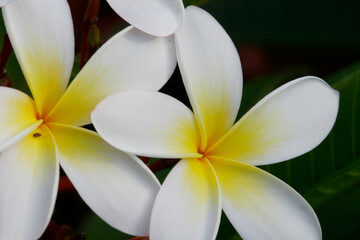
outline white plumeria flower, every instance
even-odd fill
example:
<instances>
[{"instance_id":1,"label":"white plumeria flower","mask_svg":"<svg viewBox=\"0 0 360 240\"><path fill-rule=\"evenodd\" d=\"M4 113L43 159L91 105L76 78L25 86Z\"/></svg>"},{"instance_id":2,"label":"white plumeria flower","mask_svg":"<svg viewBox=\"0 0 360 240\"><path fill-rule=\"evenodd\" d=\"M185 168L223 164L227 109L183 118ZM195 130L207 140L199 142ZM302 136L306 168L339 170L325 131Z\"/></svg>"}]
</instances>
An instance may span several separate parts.
<instances>
[{"instance_id":1,"label":"white plumeria flower","mask_svg":"<svg viewBox=\"0 0 360 240\"><path fill-rule=\"evenodd\" d=\"M114 11L126 21L135 27L149 34L161 37L168 36L172 34L180 27L183 22L184 16L184 8L182 0L107 0L107 1Z\"/></svg>"},{"instance_id":2,"label":"white plumeria flower","mask_svg":"<svg viewBox=\"0 0 360 240\"><path fill-rule=\"evenodd\" d=\"M100 135L113 146L139 155L164 158L181 158L180 162L171 170L157 196L152 213L150 228L150 240L185 239L207 240L216 238L222 209L243 239L321 239L321 229L317 218L311 207L297 192L280 180L266 172L254 166L279 162L298 156L314 148L325 138L333 126L338 110L339 94L320 79L315 77L300 78L286 84L269 94L233 125L239 106L242 89L242 75L240 61L232 41L218 23L207 13L196 7L186 8L185 23L175 35L175 42L178 61L183 79L194 113L179 101L167 95L156 92L132 91L117 93L108 97L99 104L92 114L92 120Z\"/></svg>"},{"instance_id":3,"label":"white plumeria flower","mask_svg":"<svg viewBox=\"0 0 360 240\"><path fill-rule=\"evenodd\" d=\"M81 71L66 90L74 59L74 35L70 10L66 0L14 0L2 9L6 27L17 57L34 99L15 89L0 87L0 235L0 239L36 239L41 235L51 217L57 192L60 163L80 195L93 211L113 227L133 235L148 235L151 211L155 197L160 186L156 178L136 156L124 153L110 146L97 133L79 127L91 123L90 113L97 103L105 97L117 91L132 89L157 90L164 84L171 75L176 65L173 40L169 38L157 38L130 27L117 34L100 48Z\"/></svg>"}]
</instances>

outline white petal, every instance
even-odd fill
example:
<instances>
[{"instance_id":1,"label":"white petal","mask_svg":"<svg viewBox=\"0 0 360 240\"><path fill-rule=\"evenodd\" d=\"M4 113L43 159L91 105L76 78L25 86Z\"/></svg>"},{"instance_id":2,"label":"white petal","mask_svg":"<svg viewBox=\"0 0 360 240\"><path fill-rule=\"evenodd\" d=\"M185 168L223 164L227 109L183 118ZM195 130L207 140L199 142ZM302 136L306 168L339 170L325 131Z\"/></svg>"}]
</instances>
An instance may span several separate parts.
<instances>
[{"instance_id":1,"label":"white petal","mask_svg":"<svg viewBox=\"0 0 360 240\"><path fill-rule=\"evenodd\" d=\"M223 209L230 221L243 239L266 240L290 239L297 240L310 240L321 239L321 230L319 222L314 212L310 206L298 193L285 183L275 177L264 171L252 166L233 161L211 158L210 160L214 168L220 183L222 194Z\"/></svg>"},{"instance_id":2,"label":"white petal","mask_svg":"<svg viewBox=\"0 0 360 240\"><path fill-rule=\"evenodd\" d=\"M3 7L3 15L6 27L10 40L34 98L40 115L46 115L59 99L65 90L68 82L73 64L74 54L74 37L72 21L70 10L66 0L15 0Z\"/></svg>"},{"instance_id":3,"label":"white petal","mask_svg":"<svg viewBox=\"0 0 360 240\"><path fill-rule=\"evenodd\" d=\"M234 125L227 134L208 150L207 154L248 163L252 165L258 165L276 163L296 157L311 150L323 141L333 127L337 115L339 104L339 94L322 80L315 77L303 77L285 84L268 95L257 104Z\"/></svg>"},{"instance_id":4,"label":"white petal","mask_svg":"<svg viewBox=\"0 0 360 240\"><path fill-rule=\"evenodd\" d=\"M156 178L141 160L134 156L131 156L112 147L105 142L94 132L80 128L54 124L49 124L51 130L54 135L58 147L60 163L71 181L81 196L91 209L110 225L115 228L132 235L145 236L149 234L150 217L153 204L160 185Z\"/></svg>"},{"instance_id":5,"label":"white petal","mask_svg":"<svg viewBox=\"0 0 360 240\"><path fill-rule=\"evenodd\" d=\"M157 38L146 34L136 29L129 27L116 35L104 44L94 55L84 67L69 87L56 109L48 120L54 122L80 126L91 123L90 114L98 103L104 98L115 92L133 89L158 90L163 86L170 77L175 69L176 63L174 44L172 38Z\"/></svg>"},{"instance_id":6,"label":"white petal","mask_svg":"<svg viewBox=\"0 0 360 240\"><path fill-rule=\"evenodd\" d=\"M1 103L0 112L0 152L6 148L17 141L21 139L30 133L40 125L42 121L38 121L36 118L36 112L33 100L28 96L22 92L11 88L4 87L0 87L0 105Z\"/></svg>"},{"instance_id":7,"label":"white petal","mask_svg":"<svg viewBox=\"0 0 360 240\"><path fill-rule=\"evenodd\" d=\"M2 7L11 1L12 0L0 0L0 7Z\"/></svg>"},{"instance_id":8,"label":"white petal","mask_svg":"<svg viewBox=\"0 0 360 240\"><path fill-rule=\"evenodd\" d=\"M175 40L178 62L187 92L202 134L202 150L206 149L206 142L211 145L229 129L233 125L239 108L242 91L242 73L240 61L235 47L230 38L221 26L211 15L197 7L187 7L185 22L175 35Z\"/></svg>"},{"instance_id":9,"label":"white petal","mask_svg":"<svg viewBox=\"0 0 360 240\"><path fill-rule=\"evenodd\" d=\"M20 240L35 239L39 238L45 229L49 221L52 214L56 197L59 177L59 165L56 159L56 148L52 137L48 129L42 125L31 134L1 153L0 158L0 190L1 194L0 201L0 239L13 239ZM34 136L35 132L42 136Z\"/></svg>"},{"instance_id":10,"label":"white petal","mask_svg":"<svg viewBox=\"0 0 360 240\"><path fill-rule=\"evenodd\" d=\"M184 16L184 8L183 4L181 0L107 0L107 1L117 14L121 16L125 20L137 28L149 34L162 37L164 36L168 36L174 33L178 28L182 24Z\"/></svg>"},{"instance_id":11,"label":"white petal","mask_svg":"<svg viewBox=\"0 0 360 240\"><path fill-rule=\"evenodd\" d=\"M213 170L207 159L182 159L168 175L156 199L152 214L150 230L150 239L161 240L182 240L186 239L207 240L215 239L219 226L221 211L220 192L217 180Z\"/></svg>"},{"instance_id":12,"label":"white petal","mask_svg":"<svg viewBox=\"0 0 360 240\"><path fill-rule=\"evenodd\" d=\"M200 157L197 151L199 144L199 136L193 114L186 106L174 98L158 92L142 91L127 91L117 93L110 96L101 102L96 108L92 114L92 120L96 129L101 136L112 145L122 150L144 156L170 158Z\"/></svg>"}]
</instances>

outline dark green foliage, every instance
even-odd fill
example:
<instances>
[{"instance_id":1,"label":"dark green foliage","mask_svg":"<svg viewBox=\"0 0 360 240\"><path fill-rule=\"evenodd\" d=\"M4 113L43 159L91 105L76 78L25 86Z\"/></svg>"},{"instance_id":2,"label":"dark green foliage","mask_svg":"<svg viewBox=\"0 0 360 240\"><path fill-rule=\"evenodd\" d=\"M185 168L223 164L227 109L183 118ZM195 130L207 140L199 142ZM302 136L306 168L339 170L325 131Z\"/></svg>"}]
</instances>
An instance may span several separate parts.
<instances>
[{"instance_id":1,"label":"dark green foliage","mask_svg":"<svg viewBox=\"0 0 360 240\"><path fill-rule=\"evenodd\" d=\"M200 6L209 1L210 0L184 0L183 2L185 7L191 5Z\"/></svg>"}]
</instances>

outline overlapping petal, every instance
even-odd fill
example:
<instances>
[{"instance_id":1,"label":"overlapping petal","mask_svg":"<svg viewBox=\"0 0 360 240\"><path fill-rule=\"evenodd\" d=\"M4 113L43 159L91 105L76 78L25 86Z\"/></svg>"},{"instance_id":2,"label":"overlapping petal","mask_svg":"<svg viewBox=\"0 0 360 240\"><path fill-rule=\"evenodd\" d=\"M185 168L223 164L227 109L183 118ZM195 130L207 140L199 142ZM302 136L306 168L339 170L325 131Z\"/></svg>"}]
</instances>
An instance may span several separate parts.
<instances>
[{"instance_id":1,"label":"overlapping petal","mask_svg":"<svg viewBox=\"0 0 360 240\"><path fill-rule=\"evenodd\" d=\"M253 165L270 164L294 158L311 150L319 144L328 134L332 128L336 118L339 105L339 94L319 78L313 77L303 77L285 84L268 95L256 105L233 126L229 132L213 146L207 152L208 155L213 155L235 160Z\"/></svg>"},{"instance_id":2,"label":"overlapping petal","mask_svg":"<svg viewBox=\"0 0 360 240\"><path fill-rule=\"evenodd\" d=\"M70 10L67 1L63 0L41 1L43 0L16 0L8 4L2 8L5 25L18 60L20 64L29 86L35 100L36 106L40 115L46 115L57 102L65 90L68 82L73 64L74 52L74 37L73 28Z\"/></svg>"},{"instance_id":3,"label":"overlapping petal","mask_svg":"<svg viewBox=\"0 0 360 240\"><path fill-rule=\"evenodd\" d=\"M92 114L92 121L99 134L108 142L114 146L125 151L144 156L172 158L201 157L197 150L200 143L199 135L193 113L183 104L177 100L167 95L158 92L142 91L128 91L116 93L103 100L96 108Z\"/></svg>"},{"instance_id":4,"label":"overlapping petal","mask_svg":"<svg viewBox=\"0 0 360 240\"><path fill-rule=\"evenodd\" d=\"M0 201L0 239L15 239L19 240L34 239L38 239L46 228L52 214L56 197L59 176L59 165L56 159L56 148L50 131L43 125L31 134L4 151L0 155L0 190L1 194Z\"/></svg>"},{"instance_id":5,"label":"overlapping petal","mask_svg":"<svg viewBox=\"0 0 360 240\"><path fill-rule=\"evenodd\" d=\"M207 159L182 159L169 174L164 182L156 199L152 214L150 229L150 239L162 240L166 240L170 239L175 240L194 239L201 240L208 240L215 239L220 221L221 209L220 191L216 177L212 168Z\"/></svg>"},{"instance_id":6,"label":"overlapping petal","mask_svg":"<svg viewBox=\"0 0 360 240\"><path fill-rule=\"evenodd\" d=\"M1 103L0 112L0 151L1 151L15 142L21 139L30 133L42 123L36 119L36 112L34 103L32 99L24 93L14 89L5 87L0 87L0 105Z\"/></svg>"},{"instance_id":7,"label":"overlapping petal","mask_svg":"<svg viewBox=\"0 0 360 240\"><path fill-rule=\"evenodd\" d=\"M131 156L112 147L105 142L94 132L86 130L82 128L53 124L48 124L54 136L58 147L60 164L81 196L91 209L110 225L122 231L133 235L144 236L149 234L150 215L155 198L160 186L156 178L146 166L136 156Z\"/></svg>"},{"instance_id":8,"label":"overlapping petal","mask_svg":"<svg viewBox=\"0 0 360 240\"><path fill-rule=\"evenodd\" d=\"M221 26L211 15L197 7L187 7L185 22L175 35L175 42L178 62L187 92L202 134L202 150L206 149L206 144L211 145L231 127L235 120L240 103L242 91L242 73L240 61L235 47L230 38Z\"/></svg>"},{"instance_id":9,"label":"overlapping petal","mask_svg":"<svg viewBox=\"0 0 360 240\"><path fill-rule=\"evenodd\" d=\"M176 65L176 59L174 49L173 38L158 38L151 36L131 27L129 27L119 33L109 40L98 50L84 67L74 80L53 112L47 119L47 121L79 126L91 123L90 114L95 107L102 99L111 94L120 91L133 89L158 90L163 86L173 73Z\"/></svg>"},{"instance_id":10,"label":"overlapping petal","mask_svg":"<svg viewBox=\"0 0 360 240\"><path fill-rule=\"evenodd\" d=\"M162 37L171 35L176 31L183 22L184 14L184 8L183 4L181 0L106 0L114 10L116 12L125 20L137 28L149 34Z\"/></svg>"},{"instance_id":11,"label":"overlapping petal","mask_svg":"<svg viewBox=\"0 0 360 240\"><path fill-rule=\"evenodd\" d=\"M280 180L266 172L255 167L241 163L217 158L209 158L214 168L220 183L222 195L223 210L235 228L244 239L254 239L258 240L267 239L285 239L304 240L321 239L321 229L317 218L314 212L310 206L297 192Z\"/></svg>"}]
</instances>

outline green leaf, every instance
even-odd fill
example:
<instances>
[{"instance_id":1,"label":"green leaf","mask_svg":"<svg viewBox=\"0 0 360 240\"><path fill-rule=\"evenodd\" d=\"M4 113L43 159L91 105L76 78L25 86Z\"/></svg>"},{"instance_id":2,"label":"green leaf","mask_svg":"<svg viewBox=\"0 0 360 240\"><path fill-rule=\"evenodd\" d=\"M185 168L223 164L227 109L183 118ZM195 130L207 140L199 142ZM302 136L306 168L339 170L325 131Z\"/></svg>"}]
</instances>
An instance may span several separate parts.
<instances>
[{"instance_id":1,"label":"green leaf","mask_svg":"<svg viewBox=\"0 0 360 240\"><path fill-rule=\"evenodd\" d=\"M238 114L238 118L243 115L261 99L273 90L288 81L307 75L311 74L311 68L307 66L298 66L286 70L263 77L259 78L253 79L245 83L244 82L243 93L240 109Z\"/></svg>"},{"instance_id":2,"label":"green leaf","mask_svg":"<svg viewBox=\"0 0 360 240\"><path fill-rule=\"evenodd\" d=\"M185 7L191 5L200 6L209 1L210 0L184 0L183 2Z\"/></svg>"},{"instance_id":3,"label":"green leaf","mask_svg":"<svg viewBox=\"0 0 360 240\"><path fill-rule=\"evenodd\" d=\"M306 192L320 182L354 163L360 156L360 140L359 130L360 126L360 112L358 108L358 104L360 100L359 90L360 86L360 68L357 68L360 64L359 63L329 78L333 83L332 87L339 91L340 95L340 106L337 119L333 129L327 138L317 147L312 151L304 155L286 162L271 165L263 168L279 177L291 185L297 190L302 192ZM242 101L257 102L260 98L251 94Z\"/></svg>"},{"instance_id":4,"label":"green leaf","mask_svg":"<svg viewBox=\"0 0 360 240\"><path fill-rule=\"evenodd\" d=\"M343 78L348 76L352 74L358 70L359 68L360 70L360 61L359 61L337 72L331 76L327 78L327 82L331 85L335 84L337 82L341 81Z\"/></svg>"},{"instance_id":5,"label":"green leaf","mask_svg":"<svg viewBox=\"0 0 360 240\"><path fill-rule=\"evenodd\" d=\"M327 80L340 94L340 105L337 120L329 136L317 147L312 151L297 158L281 163L265 166L263 168L286 182L302 194L315 210L321 223L324 239L358 239L360 232L358 225L358 218L360 212L360 110L358 106L360 102L360 62L359 62L331 76ZM244 86L244 95L241 106L240 116L263 97L287 80L294 79L288 76L291 71L278 74L251 82ZM222 220L218 239L232 239L238 235L226 218Z\"/></svg>"},{"instance_id":6,"label":"green leaf","mask_svg":"<svg viewBox=\"0 0 360 240\"><path fill-rule=\"evenodd\" d=\"M360 159L355 162L351 164L343 169L336 172L330 176L324 179L317 184L316 184L309 190L303 194L306 200L311 204L314 209L318 209L324 206L334 199L341 195L343 195L347 192L351 191L359 187L360 179Z\"/></svg>"},{"instance_id":7,"label":"green leaf","mask_svg":"<svg viewBox=\"0 0 360 240\"><path fill-rule=\"evenodd\" d=\"M340 106L337 120L333 129L328 138L317 148L311 153L314 166L312 173L316 182L305 191L303 190L305 197L315 209L323 227L324 238L329 239L357 239L360 232L358 226L358 217L360 214L360 207L358 203L360 195L360 110L358 106L360 102L360 65L358 63L344 70L332 77L332 86L340 92Z\"/></svg>"},{"instance_id":8,"label":"green leaf","mask_svg":"<svg viewBox=\"0 0 360 240\"><path fill-rule=\"evenodd\" d=\"M297 190L301 192L307 192L314 186L329 177L354 163L360 156L360 137L359 133L360 117L360 112L358 108L358 104L360 100L359 90L360 86L360 69L356 69L351 72L345 71L348 74L336 74L337 78L332 78L334 88L338 90L340 94L340 105L337 119L333 129L327 138L317 147L312 151L304 155L289 161L269 166L265 169L281 178L292 186Z\"/></svg>"},{"instance_id":9,"label":"green leaf","mask_svg":"<svg viewBox=\"0 0 360 240\"><path fill-rule=\"evenodd\" d=\"M316 47L316 49L312 48L309 54L314 50L318 52L322 51L322 56L327 56L330 50L333 57L336 50L343 56L350 56L359 50L360 32L358 28L360 20L360 14L357 13L360 6L360 1L294 1L282 0L270 1L212 0L205 6L207 10L219 20L224 28L229 32L233 40L237 43L244 43L254 45L280 46L287 49L292 52L298 52L297 46L304 47L303 50L308 51L310 47Z\"/></svg>"},{"instance_id":10,"label":"green leaf","mask_svg":"<svg viewBox=\"0 0 360 240\"><path fill-rule=\"evenodd\" d=\"M117 230L113 228L106 223L99 217L93 213L90 213L78 228L77 231L86 233L86 240L97 240L101 239L112 240L122 240L129 239L133 236L128 235Z\"/></svg>"}]
</instances>

